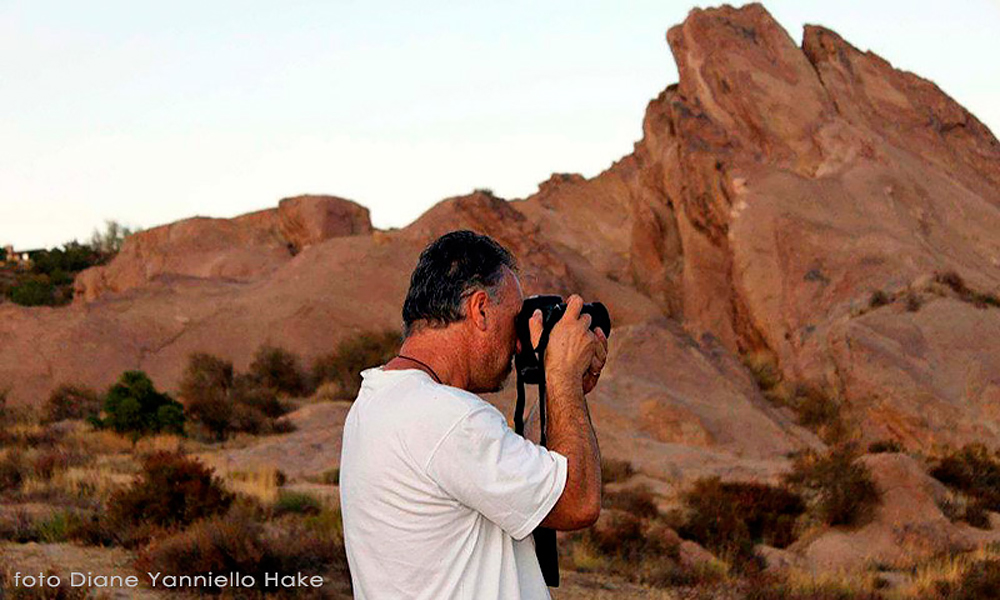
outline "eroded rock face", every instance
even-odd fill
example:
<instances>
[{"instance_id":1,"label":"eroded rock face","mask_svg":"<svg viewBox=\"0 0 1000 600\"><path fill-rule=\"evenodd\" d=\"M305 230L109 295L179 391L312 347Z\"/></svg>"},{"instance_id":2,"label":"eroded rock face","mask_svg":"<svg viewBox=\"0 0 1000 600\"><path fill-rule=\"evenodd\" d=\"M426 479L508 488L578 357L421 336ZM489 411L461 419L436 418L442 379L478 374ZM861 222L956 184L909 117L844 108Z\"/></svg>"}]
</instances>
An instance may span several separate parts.
<instances>
[{"instance_id":1,"label":"eroded rock face","mask_svg":"<svg viewBox=\"0 0 1000 600\"><path fill-rule=\"evenodd\" d=\"M335 237L369 234L372 230L368 210L352 202L331 196L301 196L282 200L277 209L264 210L230 219L195 217L137 233L127 239L120 253L109 265L90 269L80 274L75 283L75 296L88 303L107 292L120 292L141 286L159 277L166 276L243 281L252 281L268 276L305 247Z\"/></svg>"}]
</instances>

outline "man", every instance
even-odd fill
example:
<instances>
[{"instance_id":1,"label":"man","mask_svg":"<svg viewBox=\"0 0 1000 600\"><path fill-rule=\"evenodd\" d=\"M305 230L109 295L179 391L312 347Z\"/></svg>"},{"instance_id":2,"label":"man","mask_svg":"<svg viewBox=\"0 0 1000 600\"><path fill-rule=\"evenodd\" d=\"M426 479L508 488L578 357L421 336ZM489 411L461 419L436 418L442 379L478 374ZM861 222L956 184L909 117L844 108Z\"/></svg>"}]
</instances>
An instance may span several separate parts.
<instances>
[{"instance_id":1,"label":"man","mask_svg":"<svg viewBox=\"0 0 1000 600\"><path fill-rule=\"evenodd\" d=\"M552 328L546 352L548 450L514 433L497 409L475 394L499 390L510 373L513 356L518 347L514 321L524 300L512 255L492 239L466 230L444 235L421 252L403 308L405 338L398 355L382 367L364 370L362 388L345 421L341 460L340 487L346 548L356 599L405 599L531 600L549 598L530 534L539 524L559 531L588 527L598 518L601 502L600 455L584 397L596 384L608 352L605 332L592 333L579 296L570 296L564 317ZM543 329L540 311L531 318L532 341L536 345Z\"/></svg>"}]
</instances>

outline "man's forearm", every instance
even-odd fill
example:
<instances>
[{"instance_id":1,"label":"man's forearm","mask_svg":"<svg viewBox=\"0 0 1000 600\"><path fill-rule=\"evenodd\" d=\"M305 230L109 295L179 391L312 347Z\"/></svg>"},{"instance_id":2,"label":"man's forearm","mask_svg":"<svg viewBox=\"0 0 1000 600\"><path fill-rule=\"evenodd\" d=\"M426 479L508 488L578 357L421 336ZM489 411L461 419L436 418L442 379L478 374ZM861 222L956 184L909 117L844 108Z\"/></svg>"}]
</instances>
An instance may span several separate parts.
<instances>
[{"instance_id":1,"label":"man's forearm","mask_svg":"<svg viewBox=\"0 0 1000 600\"><path fill-rule=\"evenodd\" d=\"M547 382L546 417L547 448L566 456L568 465L566 490L574 500L574 512L584 521L593 521L599 513L601 502L601 482L600 451L582 389L579 385L560 385L556 382Z\"/></svg>"}]
</instances>

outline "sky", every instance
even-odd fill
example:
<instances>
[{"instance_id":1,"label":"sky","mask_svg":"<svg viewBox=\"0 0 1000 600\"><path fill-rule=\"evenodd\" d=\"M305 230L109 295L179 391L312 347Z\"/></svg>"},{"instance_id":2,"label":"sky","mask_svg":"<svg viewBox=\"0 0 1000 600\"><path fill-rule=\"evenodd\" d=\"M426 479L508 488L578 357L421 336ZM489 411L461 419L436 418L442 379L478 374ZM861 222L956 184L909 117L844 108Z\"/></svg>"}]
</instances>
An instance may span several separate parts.
<instances>
[{"instance_id":1,"label":"sky","mask_svg":"<svg viewBox=\"0 0 1000 600\"><path fill-rule=\"evenodd\" d=\"M487 187L506 199L528 196L555 171L594 176L628 153L640 136L645 104L678 77L664 34L697 4L672 0L451 2L432 0L413 2L176 0L172 2L0 0L0 243L27 250L87 239L109 219L143 229L196 215L226 217L275 206L281 198L307 193L336 195L367 205L376 228L403 227L440 200ZM775 0L764 4L798 43L805 23L825 25L862 50L872 50L898 67L932 80L998 134L1000 128L1000 0L925 1Z\"/></svg>"}]
</instances>

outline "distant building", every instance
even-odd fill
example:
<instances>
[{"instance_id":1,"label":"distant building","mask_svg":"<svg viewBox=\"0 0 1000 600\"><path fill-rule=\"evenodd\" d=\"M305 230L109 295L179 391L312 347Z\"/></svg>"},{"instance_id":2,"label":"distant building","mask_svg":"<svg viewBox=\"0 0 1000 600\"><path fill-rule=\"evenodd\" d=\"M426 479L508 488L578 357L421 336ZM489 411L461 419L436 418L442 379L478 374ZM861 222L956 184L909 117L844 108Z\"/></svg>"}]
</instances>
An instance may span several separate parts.
<instances>
[{"instance_id":1,"label":"distant building","mask_svg":"<svg viewBox=\"0 0 1000 600\"><path fill-rule=\"evenodd\" d=\"M14 250L13 246L8 244L8 245L4 247L5 253L5 258L6 262L25 266L30 265L31 261L30 255L35 252L41 251L40 250L18 251Z\"/></svg>"}]
</instances>

